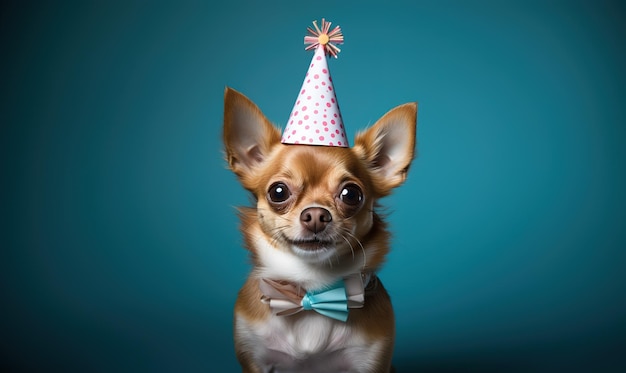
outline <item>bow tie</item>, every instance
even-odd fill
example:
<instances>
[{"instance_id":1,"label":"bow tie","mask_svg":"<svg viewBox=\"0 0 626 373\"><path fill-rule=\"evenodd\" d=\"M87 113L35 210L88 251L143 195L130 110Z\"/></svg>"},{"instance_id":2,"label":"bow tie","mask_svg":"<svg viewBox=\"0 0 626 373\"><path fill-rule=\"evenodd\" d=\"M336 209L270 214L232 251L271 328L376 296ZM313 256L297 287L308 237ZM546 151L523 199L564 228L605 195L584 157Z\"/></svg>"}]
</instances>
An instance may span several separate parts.
<instances>
[{"instance_id":1,"label":"bow tie","mask_svg":"<svg viewBox=\"0 0 626 373\"><path fill-rule=\"evenodd\" d=\"M261 300L269 305L273 312L278 316L287 316L303 311L312 310L328 317L341 321L346 322L348 317L348 308L362 308L364 303L364 280L361 273L356 273L342 279L328 287L311 291L306 291L300 287L288 281L261 279L260 284L260 289L263 294ZM369 274L367 277L365 282L369 282Z\"/></svg>"}]
</instances>

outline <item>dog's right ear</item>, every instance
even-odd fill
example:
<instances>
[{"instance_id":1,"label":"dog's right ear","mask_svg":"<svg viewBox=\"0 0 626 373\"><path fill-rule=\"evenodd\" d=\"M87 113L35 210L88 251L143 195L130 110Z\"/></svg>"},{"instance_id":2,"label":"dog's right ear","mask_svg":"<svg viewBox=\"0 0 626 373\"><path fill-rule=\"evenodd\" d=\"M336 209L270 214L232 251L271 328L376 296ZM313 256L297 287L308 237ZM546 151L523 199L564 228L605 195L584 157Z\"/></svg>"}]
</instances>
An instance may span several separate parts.
<instances>
[{"instance_id":1,"label":"dog's right ear","mask_svg":"<svg viewBox=\"0 0 626 373\"><path fill-rule=\"evenodd\" d=\"M250 175L252 170L266 159L274 145L280 142L281 132L274 126L270 122L256 105L244 95L233 89L226 87L224 95L224 127L223 138L225 147L226 159L230 168L242 181L245 187L250 188L245 182L246 175Z\"/></svg>"}]
</instances>

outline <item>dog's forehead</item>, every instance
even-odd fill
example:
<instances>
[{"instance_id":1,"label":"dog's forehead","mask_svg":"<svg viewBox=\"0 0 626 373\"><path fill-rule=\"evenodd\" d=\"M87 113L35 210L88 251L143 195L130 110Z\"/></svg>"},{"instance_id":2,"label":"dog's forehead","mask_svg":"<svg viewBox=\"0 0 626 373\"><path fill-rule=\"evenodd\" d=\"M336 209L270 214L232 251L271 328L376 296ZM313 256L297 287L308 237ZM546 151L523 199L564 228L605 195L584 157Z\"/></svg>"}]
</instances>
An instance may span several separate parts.
<instances>
[{"instance_id":1,"label":"dog's forehead","mask_svg":"<svg viewBox=\"0 0 626 373\"><path fill-rule=\"evenodd\" d=\"M314 185L332 180L336 182L346 178L364 178L366 172L358 159L349 148L303 145L282 145L273 163L277 166L277 174L282 174L301 181L303 183Z\"/></svg>"}]
</instances>

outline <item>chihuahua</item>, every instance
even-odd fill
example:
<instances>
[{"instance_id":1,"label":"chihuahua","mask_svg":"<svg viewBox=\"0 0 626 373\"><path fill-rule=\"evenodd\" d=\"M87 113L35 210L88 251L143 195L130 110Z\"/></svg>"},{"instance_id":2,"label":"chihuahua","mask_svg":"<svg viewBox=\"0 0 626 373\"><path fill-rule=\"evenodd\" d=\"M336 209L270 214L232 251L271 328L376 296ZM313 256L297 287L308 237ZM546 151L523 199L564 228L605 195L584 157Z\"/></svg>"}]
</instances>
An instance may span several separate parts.
<instances>
[{"instance_id":1,"label":"chihuahua","mask_svg":"<svg viewBox=\"0 0 626 373\"><path fill-rule=\"evenodd\" d=\"M251 253L252 271L240 291L234 308L234 337L236 354L244 372L390 372L395 334L394 316L390 298L376 274L381 267L389 250L390 235L382 217L376 213L377 201L405 181L415 148L417 104L409 103L393 108L368 129L356 135L353 148L325 146L282 144L280 132L251 100L231 88L225 88L223 136L226 160L244 188L252 193L257 206L239 209L245 246Z\"/></svg>"}]
</instances>

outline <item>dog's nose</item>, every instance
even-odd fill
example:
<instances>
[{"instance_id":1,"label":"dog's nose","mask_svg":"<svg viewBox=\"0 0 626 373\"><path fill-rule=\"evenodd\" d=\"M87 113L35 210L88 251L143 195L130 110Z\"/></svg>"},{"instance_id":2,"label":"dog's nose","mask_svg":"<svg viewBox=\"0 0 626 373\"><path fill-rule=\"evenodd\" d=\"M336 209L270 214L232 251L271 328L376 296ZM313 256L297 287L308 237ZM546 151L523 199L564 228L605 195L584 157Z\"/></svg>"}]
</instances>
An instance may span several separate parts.
<instances>
[{"instance_id":1,"label":"dog's nose","mask_svg":"<svg viewBox=\"0 0 626 373\"><path fill-rule=\"evenodd\" d=\"M324 230L328 223L332 221L332 217L331 213L327 210L323 208L317 207L309 207L302 211L300 218L301 224L308 230L316 234Z\"/></svg>"}]
</instances>

